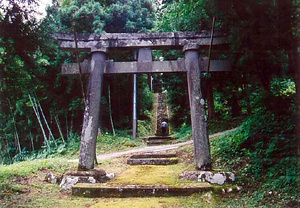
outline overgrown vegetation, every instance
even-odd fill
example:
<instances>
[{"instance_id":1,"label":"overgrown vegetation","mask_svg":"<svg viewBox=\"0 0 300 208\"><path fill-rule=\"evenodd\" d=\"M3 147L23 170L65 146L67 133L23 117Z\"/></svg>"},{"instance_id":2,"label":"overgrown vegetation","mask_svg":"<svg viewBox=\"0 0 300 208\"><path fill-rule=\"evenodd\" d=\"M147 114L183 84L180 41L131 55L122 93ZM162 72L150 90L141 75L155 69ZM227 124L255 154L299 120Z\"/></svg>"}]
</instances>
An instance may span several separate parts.
<instances>
[{"instance_id":1,"label":"overgrown vegetation","mask_svg":"<svg viewBox=\"0 0 300 208\"><path fill-rule=\"evenodd\" d=\"M298 159L295 132L295 121L296 117L294 113L295 107L294 103L290 100L293 93L281 93L289 91L290 87L288 79L285 85L280 88L280 92L273 89L273 94L267 95L261 92L253 105L255 105L255 112L234 132L211 140L212 152L216 165L227 169L236 171L239 179L239 183L244 186L244 190L242 194L242 198L239 202L231 201L232 205L237 206L241 206L246 203L254 207L273 204L279 207L286 206L290 204L299 204L299 177ZM277 86L278 78L272 82L271 86ZM276 100L276 103L270 103L270 99Z\"/></svg>"}]
</instances>

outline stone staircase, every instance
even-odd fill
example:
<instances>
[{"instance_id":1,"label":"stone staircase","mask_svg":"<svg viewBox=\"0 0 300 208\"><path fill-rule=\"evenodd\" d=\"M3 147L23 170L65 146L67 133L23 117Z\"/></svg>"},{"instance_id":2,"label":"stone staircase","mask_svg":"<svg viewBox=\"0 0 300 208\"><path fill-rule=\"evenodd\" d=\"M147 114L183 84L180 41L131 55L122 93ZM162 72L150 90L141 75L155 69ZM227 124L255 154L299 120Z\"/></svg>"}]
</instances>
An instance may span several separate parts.
<instances>
[{"instance_id":1,"label":"stone staircase","mask_svg":"<svg viewBox=\"0 0 300 208\"><path fill-rule=\"evenodd\" d=\"M145 140L148 146L163 145L169 144L173 143L176 138L170 137L169 134L169 128L168 126L166 132L162 132L161 125L162 122L164 121L168 123L169 117L169 112L168 107L166 103L167 97L167 92L160 92L162 93L158 93L157 97L156 114L156 131L155 136L146 137Z\"/></svg>"},{"instance_id":2,"label":"stone staircase","mask_svg":"<svg viewBox=\"0 0 300 208\"><path fill-rule=\"evenodd\" d=\"M208 191L218 192L222 189L218 186L213 186L208 183L196 183L186 182L170 185L172 184L138 184L119 184L118 180L112 180L111 182L105 183L88 184L82 183L76 184L72 189L72 196L91 197L123 197L121 198L130 197L158 197L181 196L188 196L193 194ZM153 167L153 168L166 165L174 165L180 162L175 153L147 153L145 154L138 154L130 156L127 160L127 164L131 165L137 169L136 172L130 172L130 176L133 178L142 176L140 174L149 174L149 180L151 180L151 174L162 174L162 176L157 176L163 178L164 172L152 172L151 168L147 172L143 173L144 168L148 170L149 167ZM168 169L172 169L172 167Z\"/></svg>"},{"instance_id":3,"label":"stone staircase","mask_svg":"<svg viewBox=\"0 0 300 208\"><path fill-rule=\"evenodd\" d=\"M128 167L127 170L122 173L113 180L103 183L96 183L92 184L88 183L78 183L72 187L72 196L89 197L104 197L108 198L115 197L119 197L123 198L128 197L158 197L181 196L188 196L197 193L209 191L216 193L233 192L232 186L216 185L212 185L204 181L200 182L196 179L203 176L200 174L210 174L209 176L213 180L220 180L220 173L213 174L208 171L185 171L185 167L179 164L179 160L176 153L169 153L154 153L138 154L130 156L127 160ZM235 177L230 175L226 178ZM155 177L156 182L152 182Z\"/></svg>"},{"instance_id":4,"label":"stone staircase","mask_svg":"<svg viewBox=\"0 0 300 208\"><path fill-rule=\"evenodd\" d=\"M145 140L148 146L163 145L169 144L173 143L176 138L175 138L168 136L152 136L145 138Z\"/></svg>"},{"instance_id":5,"label":"stone staircase","mask_svg":"<svg viewBox=\"0 0 300 208\"><path fill-rule=\"evenodd\" d=\"M160 92L162 93L158 93L157 100L157 110L156 108L157 116L156 114L157 123L156 132L156 136L168 136L169 134L169 129L168 127L165 133L162 132L161 128L161 124L164 120L165 121L168 123L169 119L169 112L168 107L166 102L168 98L167 93L168 92Z\"/></svg>"},{"instance_id":6,"label":"stone staircase","mask_svg":"<svg viewBox=\"0 0 300 208\"><path fill-rule=\"evenodd\" d=\"M142 154L138 155L133 155L129 158L127 160L127 164L132 165L169 165L176 164L180 161L179 160L176 155L177 154Z\"/></svg>"}]
</instances>

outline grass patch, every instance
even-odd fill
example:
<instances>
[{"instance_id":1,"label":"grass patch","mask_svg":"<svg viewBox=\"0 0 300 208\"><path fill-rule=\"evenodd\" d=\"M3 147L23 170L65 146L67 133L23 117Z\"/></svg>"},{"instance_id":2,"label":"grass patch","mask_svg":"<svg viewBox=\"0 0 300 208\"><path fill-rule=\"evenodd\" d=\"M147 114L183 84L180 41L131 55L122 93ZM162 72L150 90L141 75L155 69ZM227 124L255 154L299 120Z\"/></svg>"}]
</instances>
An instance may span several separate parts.
<instances>
[{"instance_id":1,"label":"grass patch","mask_svg":"<svg viewBox=\"0 0 300 208\"><path fill-rule=\"evenodd\" d=\"M52 158L48 159L38 160L26 161L17 163L10 165L0 165L0 181L4 179L8 179L11 177L15 177L19 176L20 177L24 177L42 170L43 169L52 169L58 172L62 173L72 167L75 167L75 164L73 164L69 163L66 159L56 158Z\"/></svg>"},{"instance_id":2,"label":"grass patch","mask_svg":"<svg viewBox=\"0 0 300 208\"><path fill-rule=\"evenodd\" d=\"M213 119L208 121L208 131L209 135L220 132L235 128L241 124L244 118L245 117L238 117L236 118L231 118L230 120L218 119ZM183 142L192 139L192 130L191 126L184 124L178 131L171 136L177 138L176 141L177 142Z\"/></svg>"},{"instance_id":3,"label":"grass patch","mask_svg":"<svg viewBox=\"0 0 300 208\"><path fill-rule=\"evenodd\" d=\"M98 137L97 146L97 154L103 154L120 151L127 150L131 149L135 147L145 146L145 144L143 140L141 138L133 139L130 137L114 136L109 134L105 134Z\"/></svg>"}]
</instances>

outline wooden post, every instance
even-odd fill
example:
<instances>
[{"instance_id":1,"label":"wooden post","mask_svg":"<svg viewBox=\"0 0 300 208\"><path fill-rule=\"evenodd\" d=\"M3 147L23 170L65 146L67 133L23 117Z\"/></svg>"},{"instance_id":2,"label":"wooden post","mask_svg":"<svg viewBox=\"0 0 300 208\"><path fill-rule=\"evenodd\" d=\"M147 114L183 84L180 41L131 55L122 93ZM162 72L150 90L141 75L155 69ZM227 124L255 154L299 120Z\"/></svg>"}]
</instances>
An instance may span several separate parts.
<instances>
[{"instance_id":1,"label":"wooden post","mask_svg":"<svg viewBox=\"0 0 300 208\"><path fill-rule=\"evenodd\" d=\"M98 128L100 111L100 105L102 88L104 68L105 66L106 52L106 48L102 49L92 50L91 67L87 92L87 97L84 115L83 125L81 138L80 153L79 161L78 170L88 170L94 168L94 163L96 148L96 141L98 132Z\"/></svg>"},{"instance_id":2,"label":"wooden post","mask_svg":"<svg viewBox=\"0 0 300 208\"><path fill-rule=\"evenodd\" d=\"M202 96L201 87L201 74L199 64L199 60L198 53L196 45L188 45L184 47L185 57L185 62L187 70L187 79L188 83L189 97L191 112L191 116L192 130L194 142L194 146L195 162L196 169L205 170L210 170L211 168L210 146L209 145L207 127L207 121L205 113L205 102Z\"/></svg>"}]
</instances>

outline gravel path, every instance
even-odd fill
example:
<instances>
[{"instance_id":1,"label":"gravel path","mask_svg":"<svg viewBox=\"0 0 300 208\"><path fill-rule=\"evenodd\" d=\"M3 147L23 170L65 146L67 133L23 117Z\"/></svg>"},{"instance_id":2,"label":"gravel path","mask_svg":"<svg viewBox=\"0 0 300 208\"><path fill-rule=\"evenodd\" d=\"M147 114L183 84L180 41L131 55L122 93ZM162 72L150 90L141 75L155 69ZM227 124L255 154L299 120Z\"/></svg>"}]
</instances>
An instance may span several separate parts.
<instances>
[{"instance_id":1,"label":"gravel path","mask_svg":"<svg viewBox=\"0 0 300 208\"><path fill-rule=\"evenodd\" d=\"M111 154L98 155L97 158L98 162L102 160L104 160L118 157L135 153L142 153L157 152L175 149L177 149L181 146L182 146L194 143L193 142L192 140L188 141L175 144L168 145L154 146L150 146L142 148L129 150L120 152L110 153ZM209 134L209 138L217 137L218 136L223 135L230 132L234 131L238 128L233 128L235 129L232 129L217 133L210 135ZM72 159L74 160L69 160L69 162L78 162L78 159Z\"/></svg>"}]
</instances>

